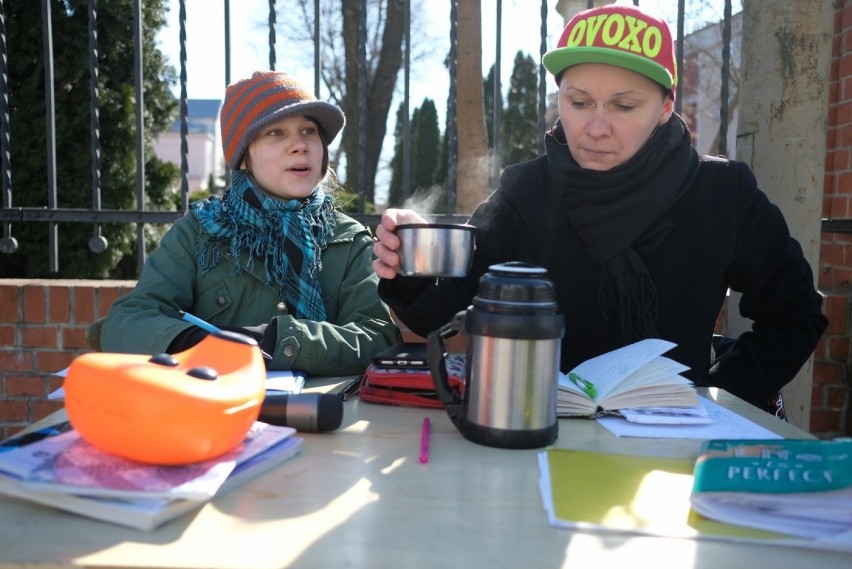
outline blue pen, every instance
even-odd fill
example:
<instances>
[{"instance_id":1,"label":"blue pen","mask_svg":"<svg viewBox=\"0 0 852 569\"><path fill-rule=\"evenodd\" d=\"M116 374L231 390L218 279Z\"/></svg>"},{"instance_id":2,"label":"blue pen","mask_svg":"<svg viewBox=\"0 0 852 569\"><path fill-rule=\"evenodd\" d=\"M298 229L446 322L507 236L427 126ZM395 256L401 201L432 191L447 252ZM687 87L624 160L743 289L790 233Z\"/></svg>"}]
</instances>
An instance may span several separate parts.
<instances>
[{"instance_id":1,"label":"blue pen","mask_svg":"<svg viewBox=\"0 0 852 569\"><path fill-rule=\"evenodd\" d=\"M574 372L569 372L568 377L570 380L583 390L589 397L594 398L596 395L596 390L594 386L590 381L583 379Z\"/></svg>"},{"instance_id":2,"label":"blue pen","mask_svg":"<svg viewBox=\"0 0 852 569\"><path fill-rule=\"evenodd\" d=\"M178 314L180 318L210 333L220 333L223 331L215 326L183 310L178 310ZM264 358L268 360L273 359L270 355L261 349L261 353Z\"/></svg>"},{"instance_id":3,"label":"blue pen","mask_svg":"<svg viewBox=\"0 0 852 569\"><path fill-rule=\"evenodd\" d=\"M61 434L72 428L69 422L63 422L58 424L40 429L23 435L18 435L0 442L0 452L2 452L33 443L43 439Z\"/></svg>"},{"instance_id":4,"label":"blue pen","mask_svg":"<svg viewBox=\"0 0 852 569\"><path fill-rule=\"evenodd\" d=\"M178 314L180 318L210 333L218 333L222 332L222 330L211 324L189 313L182 310L178 310Z\"/></svg>"}]
</instances>

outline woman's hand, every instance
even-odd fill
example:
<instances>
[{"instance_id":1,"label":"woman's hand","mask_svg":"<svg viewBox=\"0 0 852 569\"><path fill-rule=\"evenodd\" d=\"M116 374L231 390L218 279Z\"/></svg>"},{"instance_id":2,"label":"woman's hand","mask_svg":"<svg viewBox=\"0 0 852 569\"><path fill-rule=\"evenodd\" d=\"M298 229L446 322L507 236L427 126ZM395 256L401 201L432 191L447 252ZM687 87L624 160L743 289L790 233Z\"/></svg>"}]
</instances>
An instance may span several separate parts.
<instances>
[{"instance_id":1,"label":"woman's hand","mask_svg":"<svg viewBox=\"0 0 852 569\"><path fill-rule=\"evenodd\" d=\"M427 223L427 220L415 211L406 209L388 209L383 213L380 224L376 227L376 234L373 245L373 253L376 258L372 264L374 270L381 278L392 279L398 274L400 267L400 260L398 252L401 243L395 232L397 225L411 223Z\"/></svg>"}]
</instances>

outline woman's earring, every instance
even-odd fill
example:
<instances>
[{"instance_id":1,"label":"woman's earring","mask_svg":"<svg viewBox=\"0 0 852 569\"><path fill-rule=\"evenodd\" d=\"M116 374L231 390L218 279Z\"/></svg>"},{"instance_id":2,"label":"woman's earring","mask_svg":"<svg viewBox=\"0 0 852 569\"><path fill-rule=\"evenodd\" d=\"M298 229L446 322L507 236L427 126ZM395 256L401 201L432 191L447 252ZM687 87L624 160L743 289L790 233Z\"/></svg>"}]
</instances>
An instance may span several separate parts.
<instances>
[{"instance_id":1,"label":"woman's earring","mask_svg":"<svg viewBox=\"0 0 852 569\"><path fill-rule=\"evenodd\" d=\"M558 144L562 146L567 146L567 135L565 142L560 141L556 135L556 130L555 132L556 126L560 124L560 118L558 114L557 114L552 121L551 126L550 133L552 134L554 141ZM563 131L563 135L565 134Z\"/></svg>"},{"instance_id":2,"label":"woman's earring","mask_svg":"<svg viewBox=\"0 0 852 569\"><path fill-rule=\"evenodd\" d=\"M558 113L553 119L551 123L551 126L550 130L553 131L559 122L560 117L559 117Z\"/></svg>"}]
</instances>

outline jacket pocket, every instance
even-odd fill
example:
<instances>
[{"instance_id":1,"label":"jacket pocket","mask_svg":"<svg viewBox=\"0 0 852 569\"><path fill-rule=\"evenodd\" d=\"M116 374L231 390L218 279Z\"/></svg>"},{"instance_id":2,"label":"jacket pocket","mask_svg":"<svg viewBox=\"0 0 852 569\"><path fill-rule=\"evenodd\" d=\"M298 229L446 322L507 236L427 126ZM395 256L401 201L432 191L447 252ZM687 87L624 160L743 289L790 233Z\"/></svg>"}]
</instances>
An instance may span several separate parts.
<instances>
[{"instance_id":1,"label":"jacket pocket","mask_svg":"<svg viewBox=\"0 0 852 569\"><path fill-rule=\"evenodd\" d=\"M221 281L212 287L198 293L196 301L196 310L201 314L197 314L202 318L209 319L225 312L233 305L233 297L225 281Z\"/></svg>"}]
</instances>

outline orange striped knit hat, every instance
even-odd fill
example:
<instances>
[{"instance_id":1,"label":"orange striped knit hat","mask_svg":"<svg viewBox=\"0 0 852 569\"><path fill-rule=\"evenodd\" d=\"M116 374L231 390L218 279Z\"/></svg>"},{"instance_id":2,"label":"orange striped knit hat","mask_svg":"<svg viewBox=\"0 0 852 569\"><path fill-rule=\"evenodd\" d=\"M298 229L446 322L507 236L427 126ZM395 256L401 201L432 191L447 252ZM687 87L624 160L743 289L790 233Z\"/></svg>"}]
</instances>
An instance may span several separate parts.
<instances>
[{"instance_id":1,"label":"orange striped knit hat","mask_svg":"<svg viewBox=\"0 0 852 569\"><path fill-rule=\"evenodd\" d=\"M264 127L285 117L296 115L308 116L320 126L326 146L334 139L345 124L345 117L341 109L334 105L318 100L296 79L282 72L268 71L255 71L250 78L241 80L228 86L220 113L223 151L228 166L233 169L239 168L249 145Z\"/></svg>"}]
</instances>

